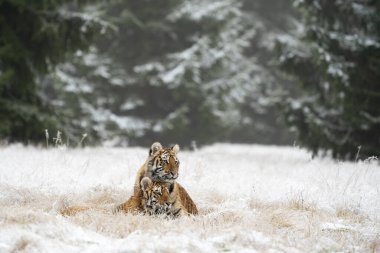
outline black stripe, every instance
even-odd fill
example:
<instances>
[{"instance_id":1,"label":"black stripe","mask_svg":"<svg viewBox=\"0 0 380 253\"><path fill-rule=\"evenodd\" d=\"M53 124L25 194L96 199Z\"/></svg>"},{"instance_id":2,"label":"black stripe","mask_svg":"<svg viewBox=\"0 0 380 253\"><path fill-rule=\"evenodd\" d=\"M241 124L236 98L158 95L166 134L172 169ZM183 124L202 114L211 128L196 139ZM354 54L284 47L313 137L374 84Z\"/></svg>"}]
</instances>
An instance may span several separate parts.
<instances>
[{"instance_id":1,"label":"black stripe","mask_svg":"<svg viewBox=\"0 0 380 253\"><path fill-rule=\"evenodd\" d=\"M177 216L181 210L181 208L180 208L174 212L173 213L174 216Z\"/></svg>"}]
</instances>

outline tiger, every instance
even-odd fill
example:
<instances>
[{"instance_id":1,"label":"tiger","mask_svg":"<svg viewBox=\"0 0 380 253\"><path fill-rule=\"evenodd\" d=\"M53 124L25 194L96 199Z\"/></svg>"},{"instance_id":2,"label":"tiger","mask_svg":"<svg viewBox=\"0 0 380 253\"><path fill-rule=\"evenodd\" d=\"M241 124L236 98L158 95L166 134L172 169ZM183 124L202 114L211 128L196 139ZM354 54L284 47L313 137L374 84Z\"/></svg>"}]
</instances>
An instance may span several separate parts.
<instances>
[{"instance_id":1,"label":"tiger","mask_svg":"<svg viewBox=\"0 0 380 253\"><path fill-rule=\"evenodd\" d=\"M126 203L131 203L138 204L138 202L132 202L133 199L142 199L142 195L143 191L140 187L140 183L143 178L147 177L153 182L159 183L171 190L170 199L172 205L175 204L174 213L178 210L181 210L180 214L197 214L198 212L195 204L186 191L180 184L175 182L178 177L178 173L180 162L177 156L179 149L179 145L177 144L169 148L165 148L158 142L154 142L151 146L147 160L142 166L137 173L134 186L134 193ZM128 212L131 206L125 206L125 212ZM140 208L140 205L136 205L131 208L136 209Z\"/></svg>"},{"instance_id":2,"label":"tiger","mask_svg":"<svg viewBox=\"0 0 380 253\"><path fill-rule=\"evenodd\" d=\"M143 177L149 177L152 181L166 183L173 183L178 177L179 173L178 173L180 162L177 156L179 149L178 143L170 148L163 148L159 142L154 142L149 151L149 155L146 161L138 171L137 174L134 185L134 191L133 195L137 196L141 194L140 189L140 183Z\"/></svg>"},{"instance_id":3,"label":"tiger","mask_svg":"<svg viewBox=\"0 0 380 253\"><path fill-rule=\"evenodd\" d=\"M141 187L142 193L141 205L144 212L151 215L162 214L170 214L171 209L173 205L169 202L170 198L169 190L165 184L152 181L149 177L144 177L141 181Z\"/></svg>"},{"instance_id":4,"label":"tiger","mask_svg":"<svg viewBox=\"0 0 380 253\"><path fill-rule=\"evenodd\" d=\"M144 177L140 183L140 187L142 194L139 196L133 196L128 199L128 201L119 205L115 208L114 213L118 212L123 211L127 213L145 213L150 215L159 214L166 214L170 211L171 207L169 200L169 191L165 184L158 182L153 182L149 177Z\"/></svg>"},{"instance_id":5,"label":"tiger","mask_svg":"<svg viewBox=\"0 0 380 253\"><path fill-rule=\"evenodd\" d=\"M144 212L151 215L160 214L164 214L170 217L176 217L190 214L195 215L199 213L196 206L192 200L183 187L179 184L175 182L169 185L169 187L164 183L152 181L149 177L144 177L141 181L142 198L141 205Z\"/></svg>"}]
</instances>

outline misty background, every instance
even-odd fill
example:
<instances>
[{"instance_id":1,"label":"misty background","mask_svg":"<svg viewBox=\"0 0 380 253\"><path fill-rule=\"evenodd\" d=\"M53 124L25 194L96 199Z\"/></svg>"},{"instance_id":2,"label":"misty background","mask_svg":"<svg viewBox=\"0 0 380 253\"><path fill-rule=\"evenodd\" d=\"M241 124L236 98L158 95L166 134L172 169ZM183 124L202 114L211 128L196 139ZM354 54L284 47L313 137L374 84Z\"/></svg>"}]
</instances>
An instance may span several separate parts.
<instances>
[{"instance_id":1,"label":"misty background","mask_svg":"<svg viewBox=\"0 0 380 253\"><path fill-rule=\"evenodd\" d=\"M184 147L194 147L219 142L270 144L277 145L301 145L315 153L329 153L335 158L352 159L380 156L380 2L375 0L354 1L304 0L217 0L132 0L128 1L114 0L79 1L71 0L52 1L0 0L0 138L3 143L20 142L30 144L45 145L45 128L53 138L58 130L62 132L62 142L74 147L82 140L85 145L146 146L157 140L163 143L177 143Z\"/></svg>"}]
</instances>

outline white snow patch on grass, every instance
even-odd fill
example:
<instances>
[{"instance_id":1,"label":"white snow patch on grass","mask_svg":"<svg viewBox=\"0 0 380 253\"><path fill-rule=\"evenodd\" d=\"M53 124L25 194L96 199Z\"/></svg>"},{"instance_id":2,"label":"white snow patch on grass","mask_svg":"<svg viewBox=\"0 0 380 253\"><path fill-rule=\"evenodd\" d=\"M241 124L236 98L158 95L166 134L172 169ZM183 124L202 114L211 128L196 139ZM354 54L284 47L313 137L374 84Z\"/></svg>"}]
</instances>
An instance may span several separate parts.
<instances>
[{"instance_id":1,"label":"white snow patch on grass","mask_svg":"<svg viewBox=\"0 0 380 253\"><path fill-rule=\"evenodd\" d=\"M174 220L163 217L125 214L112 214L111 208L124 201L131 195L135 174L146 158L148 149L136 148L119 149L107 148L69 149L41 149L16 145L0 147L0 253L11 252L305 252L336 251L375 252L380 250L380 220L380 166L374 161L351 163L318 158L312 159L310 154L304 150L292 147L278 147L250 145L217 144L193 152L181 151L179 157L181 164L179 181L188 191L200 210L200 215L193 217L182 217ZM62 205L79 205L92 207L87 211L68 217L61 216L58 211Z\"/></svg>"}]
</instances>

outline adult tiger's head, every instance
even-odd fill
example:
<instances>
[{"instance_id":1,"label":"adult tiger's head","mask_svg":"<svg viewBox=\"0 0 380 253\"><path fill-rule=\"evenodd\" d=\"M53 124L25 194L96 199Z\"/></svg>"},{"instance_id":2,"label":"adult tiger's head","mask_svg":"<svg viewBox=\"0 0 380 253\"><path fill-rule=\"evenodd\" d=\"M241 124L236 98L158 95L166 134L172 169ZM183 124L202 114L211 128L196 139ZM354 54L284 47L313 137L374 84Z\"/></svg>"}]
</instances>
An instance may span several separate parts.
<instances>
[{"instance_id":1,"label":"adult tiger's head","mask_svg":"<svg viewBox=\"0 0 380 253\"><path fill-rule=\"evenodd\" d=\"M153 182L149 177L144 177L141 181L140 185L143 194L141 202L143 208L145 212L151 215L160 214L169 214L172 206L169 202L170 195L169 190L165 184L166 183Z\"/></svg>"},{"instance_id":2,"label":"adult tiger's head","mask_svg":"<svg viewBox=\"0 0 380 253\"><path fill-rule=\"evenodd\" d=\"M180 163L177 157L177 153L179 152L179 147L177 144L170 148L164 148L160 143L156 142L157 143L153 143L149 152L149 156L148 160L147 167L148 176L154 181L169 183L173 183L178 177L178 172Z\"/></svg>"}]
</instances>

